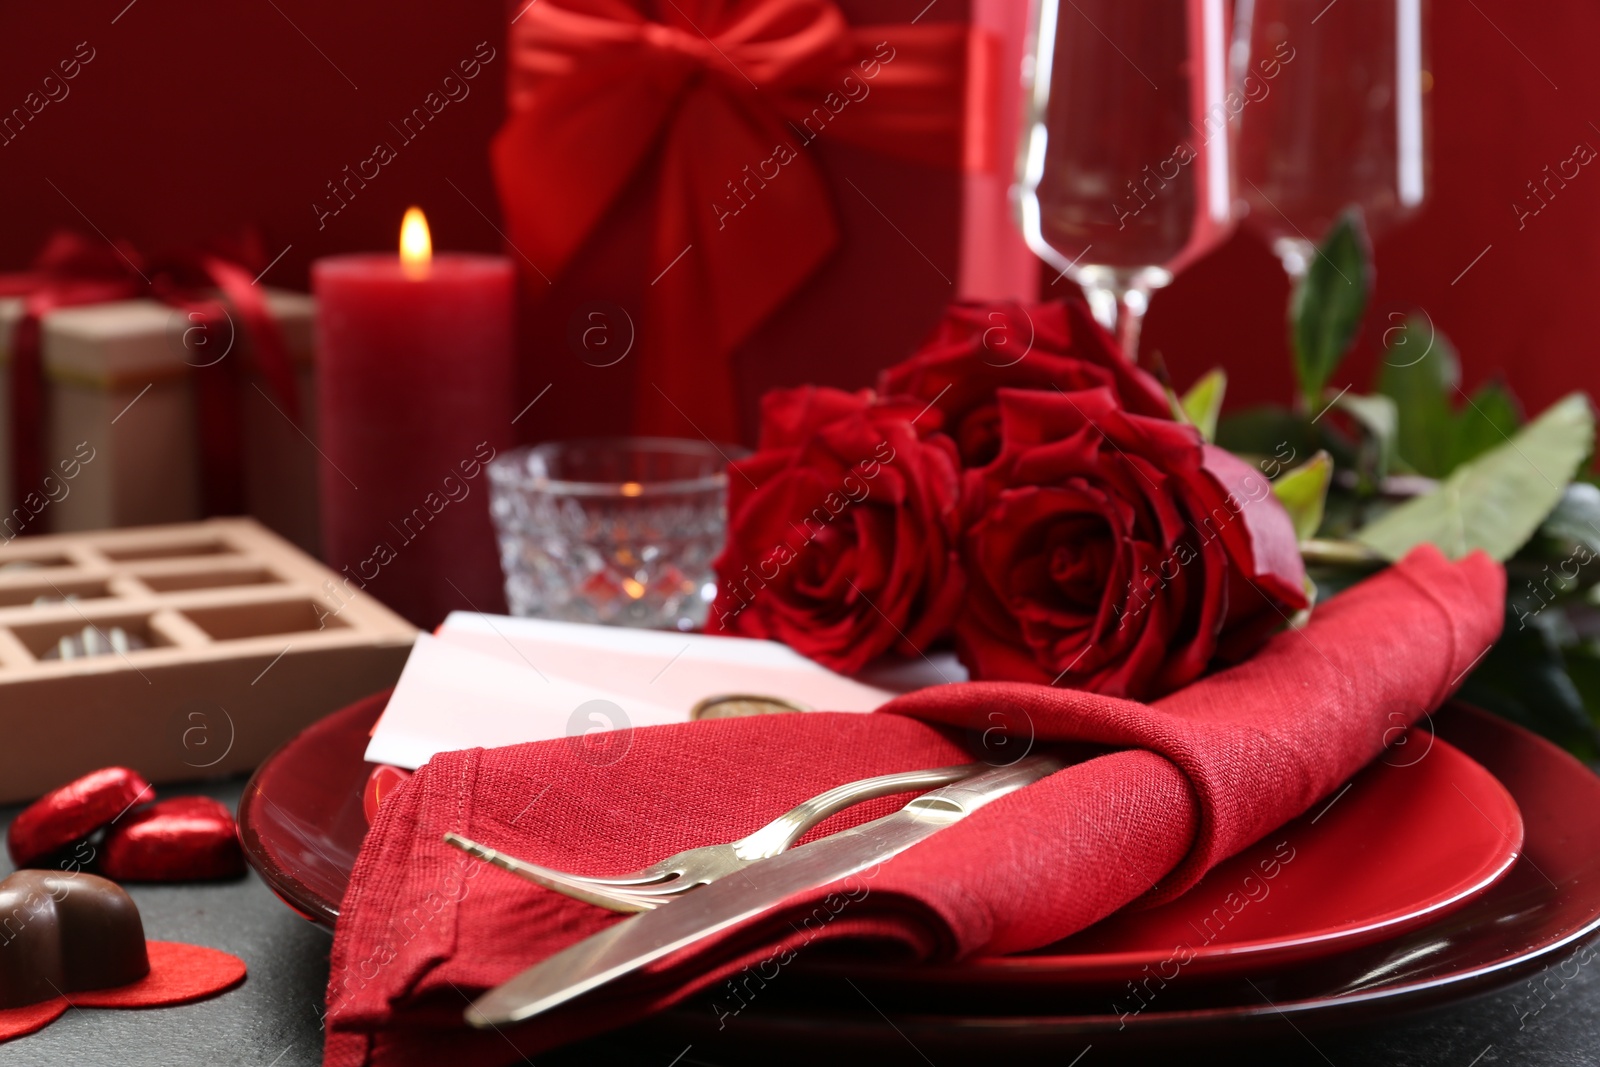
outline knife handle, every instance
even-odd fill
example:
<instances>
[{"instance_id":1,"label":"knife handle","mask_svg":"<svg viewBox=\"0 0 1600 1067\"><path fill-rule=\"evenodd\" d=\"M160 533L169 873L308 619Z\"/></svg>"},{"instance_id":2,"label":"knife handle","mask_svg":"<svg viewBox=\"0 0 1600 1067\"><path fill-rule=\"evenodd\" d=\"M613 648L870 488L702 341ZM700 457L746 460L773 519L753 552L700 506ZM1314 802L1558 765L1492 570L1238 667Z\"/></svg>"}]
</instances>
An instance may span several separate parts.
<instances>
[{"instance_id":1,"label":"knife handle","mask_svg":"<svg viewBox=\"0 0 1600 1067\"><path fill-rule=\"evenodd\" d=\"M1036 782L1063 768L1062 761L1046 756L1031 756L1010 765L994 769L924 794L908 803L903 810L915 814L921 819L944 823L955 822L992 801Z\"/></svg>"},{"instance_id":2,"label":"knife handle","mask_svg":"<svg viewBox=\"0 0 1600 1067\"><path fill-rule=\"evenodd\" d=\"M950 784L979 774L984 769L981 763L897 773L849 783L827 791L802 803L784 815L731 845L741 860L757 860L777 855L786 850L811 829L830 816L868 799Z\"/></svg>"}]
</instances>

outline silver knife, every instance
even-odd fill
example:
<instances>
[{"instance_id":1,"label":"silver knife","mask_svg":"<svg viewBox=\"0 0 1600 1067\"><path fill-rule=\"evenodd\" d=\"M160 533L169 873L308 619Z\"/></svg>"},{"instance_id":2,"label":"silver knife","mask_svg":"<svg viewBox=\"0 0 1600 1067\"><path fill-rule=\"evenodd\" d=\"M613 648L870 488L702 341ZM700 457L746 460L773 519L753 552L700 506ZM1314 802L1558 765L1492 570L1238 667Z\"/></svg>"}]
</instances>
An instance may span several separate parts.
<instances>
[{"instance_id":1,"label":"silver knife","mask_svg":"<svg viewBox=\"0 0 1600 1067\"><path fill-rule=\"evenodd\" d=\"M753 863L734 876L715 881L657 909L637 914L557 953L481 996L464 1013L471 1026L486 1028L521 1021L544 1012L684 948L763 914L799 892L819 888L885 861L993 801L1054 773L1063 765L1052 757L1034 756L921 795L895 813Z\"/></svg>"}]
</instances>

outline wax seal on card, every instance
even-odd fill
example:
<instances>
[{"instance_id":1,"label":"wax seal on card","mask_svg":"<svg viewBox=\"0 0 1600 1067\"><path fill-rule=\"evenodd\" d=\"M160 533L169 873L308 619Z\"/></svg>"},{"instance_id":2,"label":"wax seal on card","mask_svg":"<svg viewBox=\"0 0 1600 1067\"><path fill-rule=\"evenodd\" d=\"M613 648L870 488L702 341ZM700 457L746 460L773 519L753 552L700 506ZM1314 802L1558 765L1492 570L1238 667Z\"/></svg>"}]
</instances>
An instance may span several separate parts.
<instances>
[{"instance_id":1,"label":"wax seal on card","mask_svg":"<svg viewBox=\"0 0 1600 1067\"><path fill-rule=\"evenodd\" d=\"M26 867L117 819L137 803L152 800L155 794L149 783L135 771L121 767L109 767L91 773L46 794L23 810L12 822L8 836L8 846L14 865Z\"/></svg>"},{"instance_id":2,"label":"wax seal on card","mask_svg":"<svg viewBox=\"0 0 1600 1067\"><path fill-rule=\"evenodd\" d=\"M209 797L194 796L169 799L131 814L114 825L106 836L100 868L107 876L123 881L196 881L238 877L244 873L245 866L232 814L225 805Z\"/></svg>"},{"instance_id":3,"label":"wax seal on card","mask_svg":"<svg viewBox=\"0 0 1600 1067\"><path fill-rule=\"evenodd\" d=\"M771 714L808 711L812 709L796 702L774 696L750 694L731 694L707 697L696 703L691 711L690 717L694 720L719 719Z\"/></svg>"}]
</instances>

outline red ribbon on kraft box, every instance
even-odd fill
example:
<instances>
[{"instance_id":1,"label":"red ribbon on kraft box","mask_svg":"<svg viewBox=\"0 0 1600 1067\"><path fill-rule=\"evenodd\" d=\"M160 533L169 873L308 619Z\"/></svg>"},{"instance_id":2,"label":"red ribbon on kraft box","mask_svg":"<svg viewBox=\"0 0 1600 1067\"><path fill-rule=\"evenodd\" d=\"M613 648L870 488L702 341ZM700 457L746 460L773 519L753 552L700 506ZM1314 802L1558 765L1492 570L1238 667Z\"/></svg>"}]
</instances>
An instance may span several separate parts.
<instances>
[{"instance_id":1,"label":"red ribbon on kraft box","mask_svg":"<svg viewBox=\"0 0 1600 1067\"><path fill-rule=\"evenodd\" d=\"M46 468L43 457L47 412L41 342L43 316L60 308L147 297L187 311L198 326L208 328L229 311L236 316L251 342L251 353L274 398L291 418L299 420L298 392L285 340L245 262L263 258L248 237L227 250L189 252L148 260L124 242L102 244L70 231L59 231L50 238L28 272L0 274L0 296L22 297L24 313L13 329L10 345L12 484L18 500L39 484ZM193 369L202 501L206 514L235 514L243 511L243 450L238 409L238 361L223 360ZM228 305L226 312L213 294L219 292Z\"/></svg>"}]
</instances>

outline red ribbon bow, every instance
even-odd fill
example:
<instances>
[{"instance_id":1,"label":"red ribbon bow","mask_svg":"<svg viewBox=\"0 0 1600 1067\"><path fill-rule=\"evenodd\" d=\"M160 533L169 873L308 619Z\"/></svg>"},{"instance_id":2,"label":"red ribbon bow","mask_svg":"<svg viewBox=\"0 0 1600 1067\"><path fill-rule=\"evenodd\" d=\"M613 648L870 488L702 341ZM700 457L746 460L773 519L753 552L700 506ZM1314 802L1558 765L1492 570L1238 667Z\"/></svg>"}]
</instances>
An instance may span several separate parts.
<instances>
[{"instance_id":1,"label":"red ribbon bow","mask_svg":"<svg viewBox=\"0 0 1600 1067\"><path fill-rule=\"evenodd\" d=\"M495 171L513 246L546 275L560 272L642 166L653 168L658 200L648 277L636 427L640 432L684 433L683 416L713 438L737 437L730 360L733 349L812 274L835 248L841 237L825 179L806 147L822 132L926 164L961 163L969 31L963 24L851 27L832 0L544 0L524 7L511 28L510 115L492 145Z\"/></svg>"},{"instance_id":2,"label":"red ribbon bow","mask_svg":"<svg viewBox=\"0 0 1600 1067\"><path fill-rule=\"evenodd\" d=\"M41 318L55 309L148 296L187 311L194 325L213 337L222 323L236 316L251 344L251 352L273 395L291 418L299 420L299 404L293 369L284 339L245 263L265 260L249 237L231 247L175 255L148 262L126 243L102 244L62 230L49 239L29 272L0 274L0 295L24 298L23 315L13 329L10 346L12 483L17 500L39 487L46 468L43 453L47 413L41 345ZM238 410L237 360L194 363L203 506L207 514L231 514L243 511L243 451ZM226 308L213 294L220 290Z\"/></svg>"}]
</instances>

